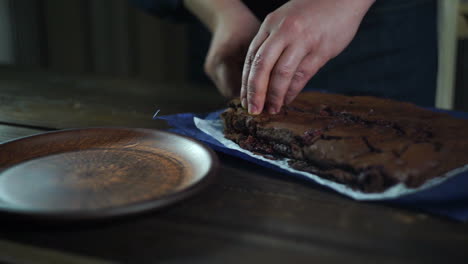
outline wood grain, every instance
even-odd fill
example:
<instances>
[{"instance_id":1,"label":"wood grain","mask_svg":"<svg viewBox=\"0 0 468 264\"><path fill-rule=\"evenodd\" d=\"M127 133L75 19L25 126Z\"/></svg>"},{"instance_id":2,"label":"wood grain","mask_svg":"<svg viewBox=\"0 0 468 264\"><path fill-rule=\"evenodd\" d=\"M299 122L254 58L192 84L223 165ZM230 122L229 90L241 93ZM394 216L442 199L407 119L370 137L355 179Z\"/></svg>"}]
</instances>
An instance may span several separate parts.
<instances>
[{"instance_id":1,"label":"wood grain","mask_svg":"<svg viewBox=\"0 0 468 264\"><path fill-rule=\"evenodd\" d=\"M16 139L22 137L28 136L44 132L43 130L29 128L13 126L2 124L0 124L0 144L10 140Z\"/></svg>"},{"instance_id":2,"label":"wood grain","mask_svg":"<svg viewBox=\"0 0 468 264\"><path fill-rule=\"evenodd\" d=\"M26 223L2 223L0 230L1 238L57 250L122 262L152 263L157 262L208 263L263 263L312 263L464 263L468 257L468 225L421 213L378 203L357 202L317 186L229 156L221 155L221 167L218 180L211 187L191 199L158 213L152 213L129 219L86 226L39 227ZM202 96L204 92L180 86L171 91L162 91L166 84L133 86L134 80L100 79L94 78L88 85L79 86L89 81L84 77L57 77L61 85L49 84L55 74L49 73L12 71L7 74L0 71L0 76L9 77L1 82L0 96L15 96L16 102L7 102L7 106L0 104L0 117L5 119L8 108L14 112L16 107L29 104L35 97L41 107L30 105L29 111L37 112L29 115L16 113L15 120L19 122L49 125L53 127L82 125L90 114L75 115L62 104L71 98L79 98L93 109L103 109L106 113L103 123L120 123L130 126L140 125L128 117L113 116L109 114L118 105L124 109L151 109L157 102L169 106L174 102L173 111L181 110L197 111L203 107L210 108L222 103L216 96ZM62 106L59 110L65 113L43 121L48 103ZM58 88L65 83L72 84L66 91ZM112 91L114 86L115 90L112 101L105 96ZM14 137L14 128L10 128L9 136ZM165 97L152 96L165 93ZM18 130L18 137L25 131Z\"/></svg>"},{"instance_id":3,"label":"wood grain","mask_svg":"<svg viewBox=\"0 0 468 264\"><path fill-rule=\"evenodd\" d=\"M464 248L467 244L466 237L468 226L418 213L369 203L357 203L304 182L288 179L279 174L234 158L222 156L223 166L220 172L221 178L211 188L190 200L159 214L152 214L139 218L107 225L72 227L56 230L36 228L25 228L23 224L14 225L7 223L0 231L2 237L43 247L124 262L134 261L151 263L155 260L186 260L188 255L191 261L215 262L239 259L233 256L249 255L251 261L270 261L278 263L287 260L305 263L311 260L339 263L344 260L350 263L374 262L391 263L435 263L442 260L452 260L456 262L466 256ZM9 127L9 137L23 136L25 131L21 128ZM438 254L425 254L434 250Z\"/></svg>"},{"instance_id":4,"label":"wood grain","mask_svg":"<svg viewBox=\"0 0 468 264\"><path fill-rule=\"evenodd\" d=\"M0 256L0 263L27 263L44 264L57 263L80 264L110 264L114 262L112 262L86 257L75 255L66 254L55 250L51 250L37 247L33 247L11 242L4 241L0 241L0 248L3 250Z\"/></svg>"},{"instance_id":5,"label":"wood grain","mask_svg":"<svg viewBox=\"0 0 468 264\"><path fill-rule=\"evenodd\" d=\"M214 87L202 87L195 85L180 83L151 83L147 81L104 77L80 76L66 75L43 72L31 72L4 68L0 67L0 122L59 129L64 128L70 128L100 126L119 126L149 128L165 128L164 122L153 121L152 117L156 110L160 109L160 115L165 115L190 111L206 112L225 107L225 100L219 95Z\"/></svg>"}]
</instances>

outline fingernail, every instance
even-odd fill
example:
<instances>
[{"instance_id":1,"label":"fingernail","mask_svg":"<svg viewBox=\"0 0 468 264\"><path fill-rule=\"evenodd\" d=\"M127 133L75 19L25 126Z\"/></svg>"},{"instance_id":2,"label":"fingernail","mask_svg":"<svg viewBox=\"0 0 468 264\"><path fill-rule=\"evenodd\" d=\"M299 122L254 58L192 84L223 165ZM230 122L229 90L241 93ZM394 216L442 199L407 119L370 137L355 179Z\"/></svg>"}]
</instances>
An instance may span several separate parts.
<instances>
[{"instance_id":1,"label":"fingernail","mask_svg":"<svg viewBox=\"0 0 468 264\"><path fill-rule=\"evenodd\" d=\"M268 113L271 114L276 114L278 112L275 107L270 106L268 109Z\"/></svg>"},{"instance_id":2,"label":"fingernail","mask_svg":"<svg viewBox=\"0 0 468 264\"><path fill-rule=\"evenodd\" d=\"M241 100L241 104L243 108L246 108L247 106L247 102L246 98L244 98Z\"/></svg>"},{"instance_id":3,"label":"fingernail","mask_svg":"<svg viewBox=\"0 0 468 264\"><path fill-rule=\"evenodd\" d=\"M258 110L256 106L252 104L249 104L248 109L249 114L258 114Z\"/></svg>"}]
</instances>

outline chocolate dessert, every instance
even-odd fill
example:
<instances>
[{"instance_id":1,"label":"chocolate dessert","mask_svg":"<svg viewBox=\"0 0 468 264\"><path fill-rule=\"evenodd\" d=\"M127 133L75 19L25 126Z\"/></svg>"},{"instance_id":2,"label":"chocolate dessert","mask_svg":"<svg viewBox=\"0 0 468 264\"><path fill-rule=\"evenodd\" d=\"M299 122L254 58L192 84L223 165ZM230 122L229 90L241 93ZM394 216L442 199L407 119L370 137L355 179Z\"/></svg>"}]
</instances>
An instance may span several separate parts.
<instances>
[{"instance_id":1,"label":"chocolate dessert","mask_svg":"<svg viewBox=\"0 0 468 264\"><path fill-rule=\"evenodd\" d=\"M221 115L225 126L224 132L227 139L231 139L243 148L270 158L290 158L289 165L298 170L306 171L365 192L380 192L398 183L403 183L410 187L417 187L432 178L442 176L449 171L468 164L468 121L454 118L444 113L438 113L421 108L413 104L372 97L358 96L354 97L314 92L306 92L299 95L293 103L283 107L279 114L275 115L264 113L255 116L248 114L237 99L231 101L228 109Z\"/></svg>"}]
</instances>

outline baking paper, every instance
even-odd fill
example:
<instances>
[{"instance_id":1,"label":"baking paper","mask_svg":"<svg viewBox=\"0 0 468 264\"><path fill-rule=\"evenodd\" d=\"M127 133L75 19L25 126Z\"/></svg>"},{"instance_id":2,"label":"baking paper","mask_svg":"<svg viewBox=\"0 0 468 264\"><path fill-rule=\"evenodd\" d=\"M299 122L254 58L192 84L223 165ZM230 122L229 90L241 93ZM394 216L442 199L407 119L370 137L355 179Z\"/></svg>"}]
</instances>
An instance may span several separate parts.
<instances>
[{"instance_id":1,"label":"baking paper","mask_svg":"<svg viewBox=\"0 0 468 264\"><path fill-rule=\"evenodd\" d=\"M326 186L342 194L357 200L378 200L395 198L424 190L442 183L448 179L463 172L468 170L468 165L448 172L444 177L439 177L428 181L424 184L417 188L408 188L402 183L395 185L380 193L365 193L358 190L355 190L343 184L328 180L311 173L293 169L288 164L288 159L271 160L259 155L253 153L240 147L234 142L224 137L222 121L220 119L210 120L206 120L194 117L194 123L197 128L215 139L225 147L234 150L244 153L255 159L263 161L289 172L303 176L321 185Z\"/></svg>"}]
</instances>

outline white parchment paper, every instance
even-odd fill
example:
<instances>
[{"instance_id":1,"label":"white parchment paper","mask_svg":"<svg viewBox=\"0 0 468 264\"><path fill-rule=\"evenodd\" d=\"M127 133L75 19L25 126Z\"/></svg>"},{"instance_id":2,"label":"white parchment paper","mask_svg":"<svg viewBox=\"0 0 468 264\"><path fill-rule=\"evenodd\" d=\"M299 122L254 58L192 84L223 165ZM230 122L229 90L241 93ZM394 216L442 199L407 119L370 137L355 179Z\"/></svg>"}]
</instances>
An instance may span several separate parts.
<instances>
[{"instance_id":1,"label":"white parchment paper","mask_svg":"<svg viewBox=\"0 0 468 264\"><path fill-rule=\"evenodd\" d=\"M247 150L241 148L231 140L224 138L222 120L206 120L195 117L194 122L197 128L217 140L227 148L242 152L254 158L267 162L287 171L302 175L319 184L327 186L336 191L357 200L379 200L395 198L430 188L443 182L449 178L468 170L468 165L451 171L446 174L445 177L439 177L428 181L418 188L408 188L403 184L398 184L380 193L364 193L350 188L342 184L331 181L310 173L293 169L287 163L288 159L276 160L267 159L262 156L254 154Z\"/></svg>"}]
</instances>

